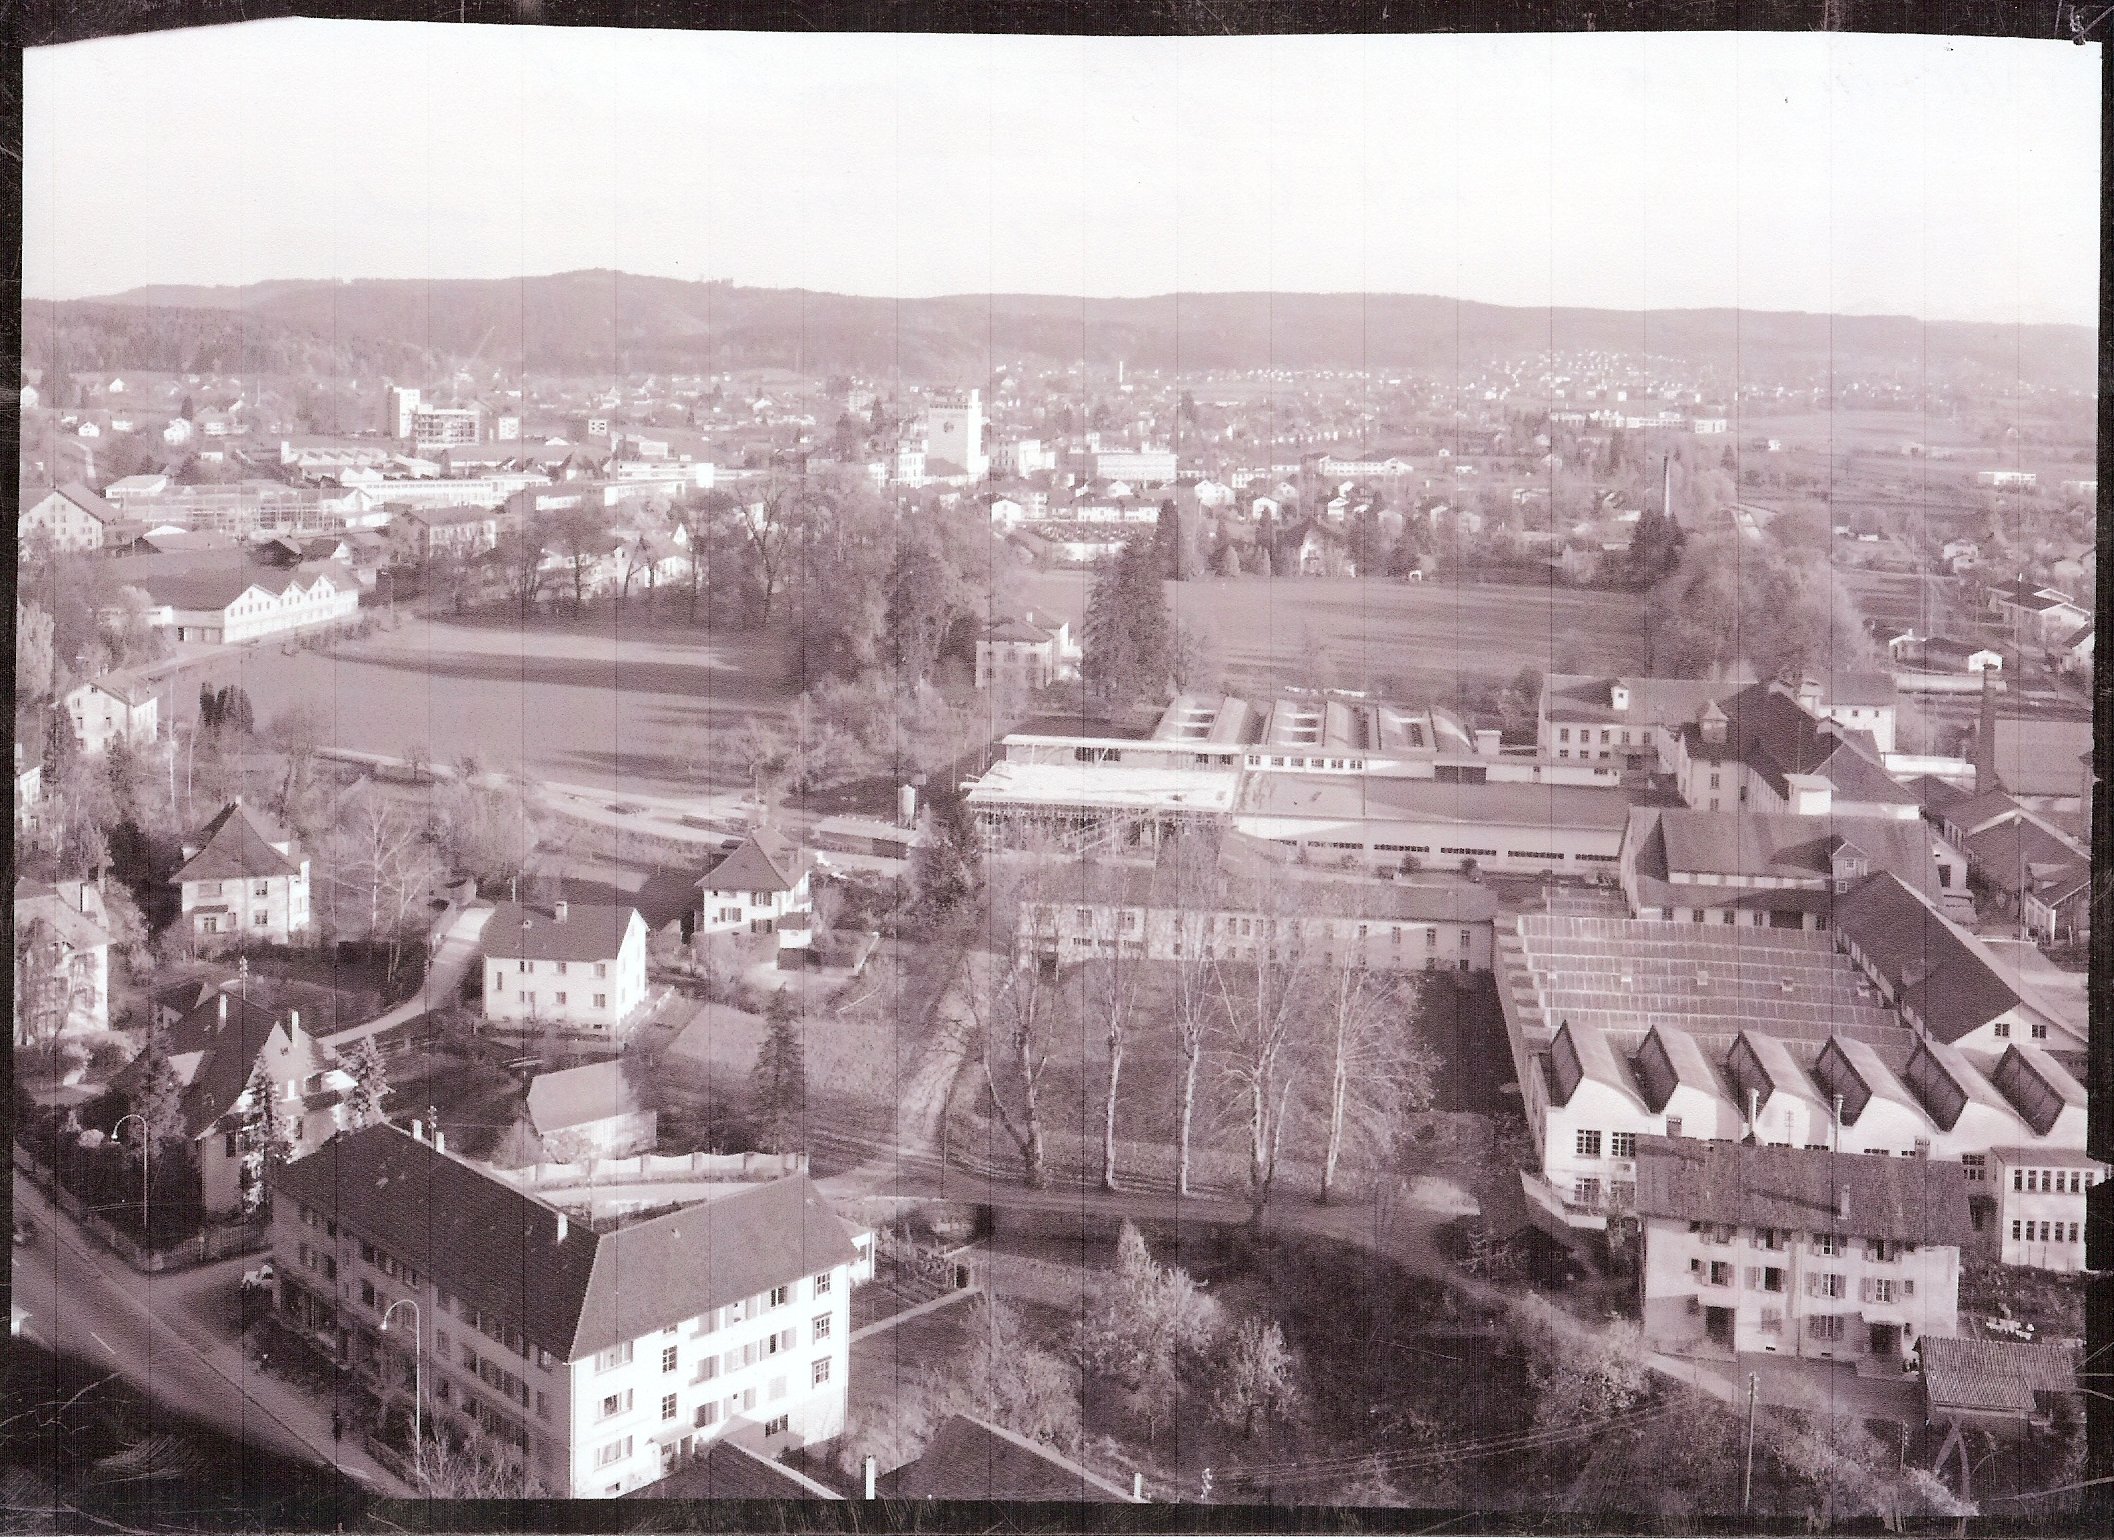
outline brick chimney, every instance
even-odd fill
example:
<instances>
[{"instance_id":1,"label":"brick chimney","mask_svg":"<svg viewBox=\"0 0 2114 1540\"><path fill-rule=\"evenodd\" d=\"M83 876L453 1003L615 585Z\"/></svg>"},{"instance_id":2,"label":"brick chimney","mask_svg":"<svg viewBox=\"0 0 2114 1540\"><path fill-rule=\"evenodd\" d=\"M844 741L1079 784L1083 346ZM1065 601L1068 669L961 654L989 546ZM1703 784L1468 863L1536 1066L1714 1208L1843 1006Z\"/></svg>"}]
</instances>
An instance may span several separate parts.
<instances>
[{"instance_id":1,"label":"brick chimney","mask_svg":"<svg viewBox=\"0 0 2114 1540\"><path fill-rule=\"evenodd\" d=\"M567 902L562 898L555 901L553 907L553 919L560 924L567 921L568 907Z\"/></svg>"}]
</instances>

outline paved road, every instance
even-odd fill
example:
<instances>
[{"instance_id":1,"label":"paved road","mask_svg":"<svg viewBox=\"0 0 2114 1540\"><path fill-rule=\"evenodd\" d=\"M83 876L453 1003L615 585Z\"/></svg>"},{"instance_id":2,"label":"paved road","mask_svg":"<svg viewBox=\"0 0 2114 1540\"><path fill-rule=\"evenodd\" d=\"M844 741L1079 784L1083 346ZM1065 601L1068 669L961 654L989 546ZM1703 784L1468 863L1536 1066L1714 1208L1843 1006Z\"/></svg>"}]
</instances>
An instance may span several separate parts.
<instances>
[{"instance_id":1,"label":"paved road","mask_svg":"<svg viewBox=\"0 0 2114 1540\"><path fill-rule=\"evenodd\" d=\"M40 1343L119 1373L145 1391L158 1406L276 1453L339 1470L362 1485L391 1496L415 1496L402 1482L331 1438L330 1412L281 1379L256 1371L227 1306L243 1272L260 1260L253 1256L159 1277L141 1276L91 1242L19 1172L13 1186L15 1212L33 1217L40 1234L30 1246L14 1248L12 1278L15 1309L27 1312L26 1328Z\"/></svg>"},{"instance_id":2,"label":"paved road","mask_svg":"<svg viewBox=\"0 0 2114 1540\"><path fill-rule=\"evenodd\" d=\"M465 974L475 958L481 933L494 908L490 903L475 902L458 912L444 933L427 970L427 975L418 993L379 1016L331 1035L326 1041L333 1050L341 1050L356 1041L394 1027L456 1000Z\"/></svg>"}]
</instances>

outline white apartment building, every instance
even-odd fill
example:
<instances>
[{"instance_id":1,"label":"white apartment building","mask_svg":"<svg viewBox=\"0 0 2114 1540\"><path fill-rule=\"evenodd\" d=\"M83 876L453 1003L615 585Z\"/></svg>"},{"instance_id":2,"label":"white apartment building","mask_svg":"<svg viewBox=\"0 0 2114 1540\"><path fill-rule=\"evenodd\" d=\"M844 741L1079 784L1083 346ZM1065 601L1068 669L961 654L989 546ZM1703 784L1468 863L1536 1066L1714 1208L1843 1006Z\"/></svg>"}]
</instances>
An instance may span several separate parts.
<instances>
[{"instance_id":1,"label":"white apartment building","mask_svg":"<svg viewBox=\"0 0 2114 1540\"><path fill-rule=\"evenodd\" d=\"M1765 1352L1854 1363L1864 1372L1899 1376L1922 1337L1955 1334L1961 1251L1971 1240L1967 1184L1958 1167L1734 1142L1649 1138L1639 1144L1637 1206L1641 1230L1640 1301L1645 1337L1652 1349L1681 1355L1730 1359L1739 1353Z\"/></svg>"},{"instance_id":2,"label":"white apartment building","mask_svg":"<svg viewBox=\"0 0 2114 1540\"><path fill-rule=\"evenodd\" d=\"M1036 690L1077 676L1083 651L1072 636L1069 621L1030 610L1020 617L1004 617L992 620L977 641L974 682L977 689L1012 687L1019 690Z\"/></svg>"},{"instance_id":3,"label":"white apartment building","mask_svg":"<svg viewBox=\"0 0 2114 1540\"><path fill-rule=\"evenodd\" d=\"M311 1155L274 1170L273 1240L281 1315L333 1358L401 1399L422 1391L421 1421L453 1438L478 1438L520 1474L523 1496L614 1497L661 1479L724 1438L769 1457L841 1434L847 1405L851 1284L870 1269L871 1236L855 1237L802 1173L749 1182L730 1177L716 1194L647 1219L567 1210L445 1150L442 1138L380 1125L338 1135Z\"/></svg>"},{"instance_id":4,"label":"white apartment building","mask_svg":"<svg viewBox=\"0 0 2114 1540\"><path fill-rule=\"evenodd\" d=\"M647 928L644 919L630 905L574 904L561 899L547 909L514 903L500 903L486 922L482 937L485 1018L503 1031L552 1030L614 1047L621 1045L647 1004L646 964Z\"/></svg>"}]
</instances>

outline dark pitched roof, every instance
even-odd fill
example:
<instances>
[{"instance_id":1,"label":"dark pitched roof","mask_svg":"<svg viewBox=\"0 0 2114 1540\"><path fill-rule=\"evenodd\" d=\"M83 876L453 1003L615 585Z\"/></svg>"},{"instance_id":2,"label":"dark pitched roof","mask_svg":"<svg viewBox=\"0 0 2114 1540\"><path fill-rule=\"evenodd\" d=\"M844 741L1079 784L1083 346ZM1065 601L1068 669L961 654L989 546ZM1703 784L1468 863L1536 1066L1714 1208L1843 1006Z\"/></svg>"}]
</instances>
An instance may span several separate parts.
<instances>
[{"instance_id":1,"label":"dark pitched roof","mask_svg":"<svg viewBox=\"0 0 2114 1540\"><path fill-rule=\"evenodd\" d=\"M121 521L124 516L120 510L81 482L76 481L63 484L54 489L57 493L106 525Z\"/></svg>"},{"instance_id":2,"label":"dark pitched roof","mask_svg":"<svg viewBox=\"0 0 2114 1540\"><path fill-rule=\"evenodd\" d=\"M555 1207L386 1123L336 1135L314 1153L274 1171L274 1189L335 1218L477 1306L517 1324L527 1339L566 1360L581 1358L785 1283L854 1261L851 1235L805 1175L743 1185L726 1195L608 1231L566 1221Z\"/></svg>"},{"instance_id":3,"label":"dark pitched roof","mask_svg":"<svg viewBox=\"0 0 2114 1540\"><path fill-rule=\"evenodd\" d=\"M1648 1136L1638 1141L1636 1210L1647 1217L1851 1235L1918 1245L1965 1246L1973 1236L1964 1171L1957 1163L1761 1146L1738 1142Z\"/></svg>"},{"instance_id":4,"label":"dark pitched roof","mask_svg":"<svg viewBox=\"0 0 2114 1540\"><path fill-rule=\"evenodd\" d=\"M1927 1397L1932 1411L2007 1413L2023 1417L2033 1415L2042 1396L2077 1394L2078 1343L2066 1340L2026 1343L1926 1336L1917 1345Z\"/></svg>"},{"instance_id":5,"label":"dark pitched roof","mask_svg":"<svg viewBox=\"0 0 2114 1540\"><path fill-rule=\"evenodd\" d=\"M777 892L793 890L808 867L802 847L773 829L759 828L749 831L737 845L714 863L696 885L705 892Z\"/></svg>"},{"instance_id":6,"label":"dark pitched roof","mask_svg":"<svg viewBox=\"0 0 2114 1540\"><path fill-rule=\"evenodd\" d=\"M238 799L229 803L195 838L194 851L172 880L178 882L287 876L299 874L298 852L289 834L270 819ZM287 854L274 847L287 844Z\"/></svg>"},{"instance_id":7,"label":"dark pitched roof","mask_svg":"<svg viewBox=\"0 0 2114 1540\"><path fill-rule=\"evenodd\" d=\"M724 1436L707 1445L703 1453L683 1464L666 1477L621 1495L630 1498L697 1500L841 1500L843 1495L798 1471Z\"/></svg>"},{"instance_id":8,"label":"dark pitched roof","mask_svg":"<svg viewBox=\"0 0 2114 1540\"><path fill-rule=\"evenodd\" d=\"M1920 892L1935 894L1939 889L1929 833L1920 820L1860 816L1808 815L1745 812L1704 812L1685 808L1633 809L1630 837L1638 841L1637 873L1643 879L1671 882L1676 873L1691 872L1755 878L1789 878L1810 883L1830 882L1840 864L1862 862L1867 871L1889 870ZM1786 893L1782 888L1763 888L1763 898Z\"/></svg>"},{"instance_id":9,"label":"dark pitched roof","mask_svg":"<svg viewBox=\"0 0 2114 1540\"><path fill-rule=\"evenodd\" d=\"M1868 964L1888 981L1900 1006L1914 1011L1926 1031L1947 1044L1958 1040L2021 1002L2017 993L1961 929L1888 872L1869 877L1836 901L1835 922L1838 932L1856 945Z\"/></svg>"},{"instance_id":10,"label":"dark pitched roof","mask_svg":"<svg viewBox=\"0 0 2114 1540\"><path fill-rule=\"evenodd\" d=\"M497 904L481 932L480 945L486 956L495 958L586 962L611 960L618 956L636 909L630 904L567 903L565 919L557 919L555 911L508 902Z\"/></svg>"},{"instance_id":11,"label":"dark pitched roof","mask_svg":"<svg viewBox=\"0 0 2114 1540\"><path fill-rule=\"evenodd\" d=\"M938 1428L922 1453L914 1460L884 1476L876 1488L885 1495L914 1500L1132 1502L1132 1494L1055 1451L981 1419L956 1413Z\"/></svg>"}]
</instances>

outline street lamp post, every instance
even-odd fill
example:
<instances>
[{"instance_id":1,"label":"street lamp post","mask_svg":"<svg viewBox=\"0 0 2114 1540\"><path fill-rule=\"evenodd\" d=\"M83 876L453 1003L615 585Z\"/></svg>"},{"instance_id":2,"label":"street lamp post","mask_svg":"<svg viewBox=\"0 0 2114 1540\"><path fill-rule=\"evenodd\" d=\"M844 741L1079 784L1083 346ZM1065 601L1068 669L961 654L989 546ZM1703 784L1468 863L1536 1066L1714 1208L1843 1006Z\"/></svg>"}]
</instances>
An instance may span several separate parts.
<instances>
[{"instance_id":1,"label":"street lamp post","mask_svg":"<svg viewBox=\"0 0 2114 1540\"><path fill-rule=\"evenodd\" d=\"M137 1120L142 1128L142 1225L143 1237L151 1250L150 1210L151 1170L151 1132L143 1117L134 1111L120 1117L113 1125L110 1136L113 1141L119 1141L119 1131L126 1122Z\"/></svg>"},{"instance_id":2,"label":"street lamp post","mask_svg":"<svg viewBox=\"0 0 2114 1540\"><path fill-rule=\"evenodd\" d=\"M386 1333L389 1329L390 1319L398 1308L407 1307L412 1311L414 1340L413 1456L415 1467L422 1469L422 1430L421 1415L422 1393L422 1318L418 1301L405 1296L393 1302L383 1313L380 1329Z\"/></svg>"}]
</instances>

